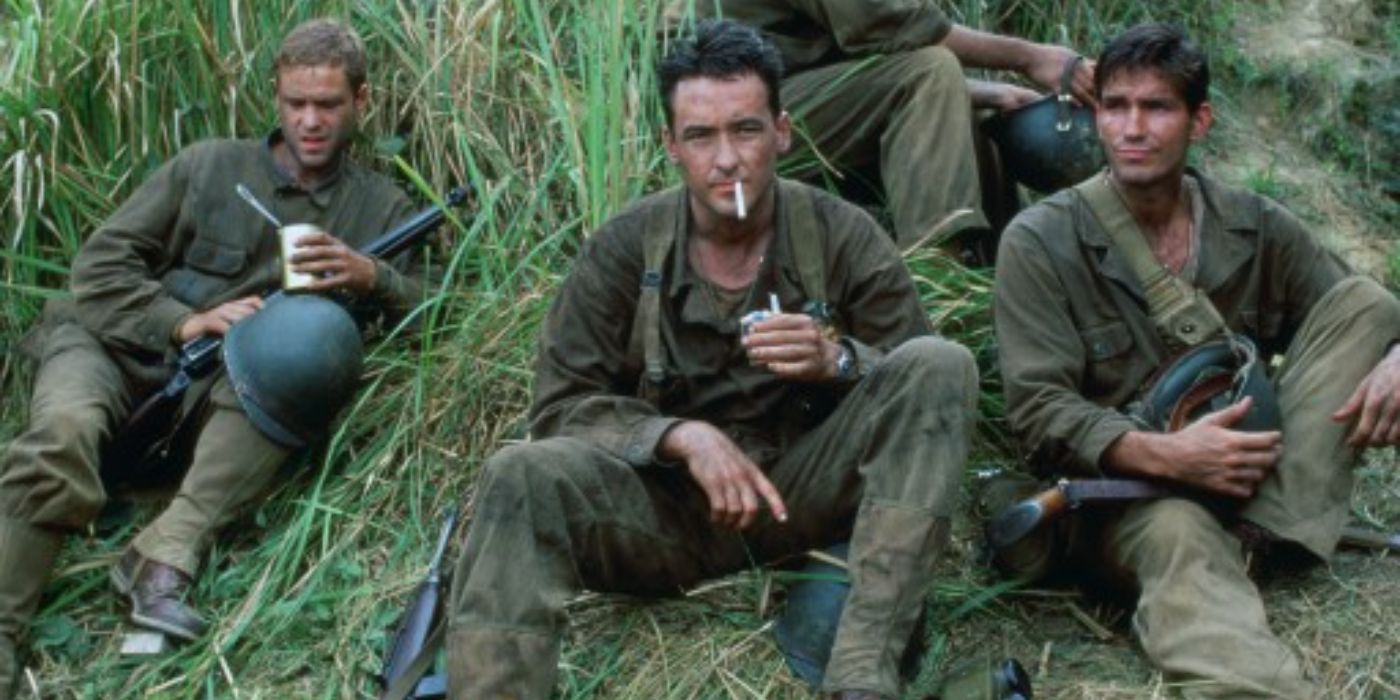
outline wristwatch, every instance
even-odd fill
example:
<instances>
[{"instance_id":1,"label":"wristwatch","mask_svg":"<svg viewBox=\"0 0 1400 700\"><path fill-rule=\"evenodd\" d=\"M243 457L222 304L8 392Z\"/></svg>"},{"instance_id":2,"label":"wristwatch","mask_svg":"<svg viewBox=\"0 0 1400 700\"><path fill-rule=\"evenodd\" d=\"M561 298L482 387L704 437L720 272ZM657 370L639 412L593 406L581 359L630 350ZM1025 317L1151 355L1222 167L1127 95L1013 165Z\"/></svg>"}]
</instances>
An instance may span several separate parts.
<instances>
[{"instance_id":1,"label":"wristwatch","mask_svg":"<svg viewBox=\"0 0 1400 700\"><path fill-rule=\"evenodd\" d=\"M839 381L847 381L855 377L856 363L854 354L850 349L846 343L843 341L839 343L839 352L836 362L836 379Z\"/></svg>"}]
</instances>

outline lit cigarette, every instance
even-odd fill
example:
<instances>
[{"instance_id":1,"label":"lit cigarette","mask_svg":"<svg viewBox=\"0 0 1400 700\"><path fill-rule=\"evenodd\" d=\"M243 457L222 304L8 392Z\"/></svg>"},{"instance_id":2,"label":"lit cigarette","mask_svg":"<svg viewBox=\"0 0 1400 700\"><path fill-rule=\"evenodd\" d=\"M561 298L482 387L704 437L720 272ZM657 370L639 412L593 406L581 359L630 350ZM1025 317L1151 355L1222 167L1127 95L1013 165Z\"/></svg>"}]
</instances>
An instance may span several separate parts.
<instances>
[{"instance_id":1,"label":"lit cigarette","mask_svg":"<svg viewBox=\"0 0 1400 700\"><path fill-rule=\"evenodd\" d=\"M774 315L782 313L778 296L774 293L769 293L770 309Z\"/></svg>"},{"instance_id":2,"label":"lit cigarette","mask_svg":"<svg viewBox=\"0 0 1400 700\"><path fill-rule=\"evenodd\" d=\"M746 206L743 193L742 181L735 180L734 196L738 219L742 220L746 219Z\"/></svg>"}]
</instances>

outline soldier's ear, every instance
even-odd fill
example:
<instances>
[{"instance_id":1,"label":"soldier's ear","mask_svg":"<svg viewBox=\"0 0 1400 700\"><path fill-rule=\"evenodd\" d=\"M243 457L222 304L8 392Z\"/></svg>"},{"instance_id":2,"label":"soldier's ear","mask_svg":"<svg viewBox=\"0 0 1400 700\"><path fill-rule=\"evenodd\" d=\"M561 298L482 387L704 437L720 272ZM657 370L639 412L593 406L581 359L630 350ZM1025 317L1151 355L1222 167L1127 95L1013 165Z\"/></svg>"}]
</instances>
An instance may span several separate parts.
<instances>
[{"instance_id":1,"label":"soldier's ear","mask_svg":"<svg viewBox=\"0 0 1400 700\"><path fill-rule=\"evenodd\" d=\"M1206 101L1201 103L1191 115L1192 120L1190 137L1193 142L1201 140L1207 135L1213 124L1214 119L1213 110L1210 102Z\"/></svg>"},{"instance_id":2,"label":"soldier's ear","mask_svg":"<svg viewBox=\"0 0 1400 700\"><path fill-rule=\"evenodd\" d=\"M791 118L788 112L784 110L779 113L775 122L775 129L777 133L778 141L778 148L780 153L785 153L790 149L792 140L792 125Z\"/></svg>"}]
</instances>

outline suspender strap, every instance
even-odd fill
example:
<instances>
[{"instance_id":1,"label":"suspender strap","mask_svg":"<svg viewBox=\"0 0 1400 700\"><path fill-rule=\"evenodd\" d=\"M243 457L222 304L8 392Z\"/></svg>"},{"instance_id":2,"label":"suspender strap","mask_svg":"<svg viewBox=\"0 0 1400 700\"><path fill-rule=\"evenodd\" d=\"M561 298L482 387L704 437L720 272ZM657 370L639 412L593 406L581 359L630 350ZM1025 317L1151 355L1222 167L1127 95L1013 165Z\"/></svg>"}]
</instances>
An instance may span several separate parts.
<instances>
[{"instance_id":1,"label":"suspender strap","mask_svg":"<svg viewBox=\"0 0 1400 700\"><path fill-rule=\"evenodd\" d=\"M787 220L787 231L798 271L799 281L809 305L819 310L828 317L825 277L824 222L817 216L815 202L816 190L804 187L789 181L779 179L779 203Z\"/></svg>"},{"instance_id":2,"label":"suspender strap","mask_svg":"<svg viewBox=\"0 0 1400 700\"><path fill-rule=\"evenodd\" d=\"M1205 294L1168 270L1156 259L1131 212L1104 172L1076 186L1075 190L1087 203L1099 225L1105 230L1144 288L1151 316L1159 334L1170 345L1192 347L1228 331L1223 319Z\"/></svg>"}]
</instances>

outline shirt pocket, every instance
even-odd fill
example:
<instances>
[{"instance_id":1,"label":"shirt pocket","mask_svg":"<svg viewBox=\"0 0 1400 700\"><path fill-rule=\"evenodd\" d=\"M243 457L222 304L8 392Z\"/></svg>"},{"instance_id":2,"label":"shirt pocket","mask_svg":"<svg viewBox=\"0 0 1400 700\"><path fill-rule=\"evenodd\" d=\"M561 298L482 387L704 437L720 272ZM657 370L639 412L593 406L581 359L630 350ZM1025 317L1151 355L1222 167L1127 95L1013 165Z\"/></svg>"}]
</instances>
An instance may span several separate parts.
<instances>
[{"instance_id":1,"label":"shirt pocket","mask_svg":"<svg viewBox=\"0 0 1400 700\"><path fill-rule=\"evenodd\" d=\"M249 254L246 250L204 239L196 239L191 244L184 257L183 264L169 271L161 281L172 297L189 306L199 309L205 308L209 302L232 287L237 276L244 272L248 265Z\"/></svg>"},{"instance_id":2,"label":"shirt pocket","mask_svg":"<svg viewBox=\"0 0 1400 700\"><path fill-rule=\"evenodd\" d=\"M222 277L232 277L243 271L247 264L248 254L246 250L204 239L196 239L191 245L185 257L186 264L197 271Z\"/></svg>"},{"instance_id":3,"label":"shirt pocket","mask_svg":"<svg viewBox=\"0 0 1400 700\"><path fill-rule=\"evenodd\" d=\"M1111 392L1125 381L1133 363L1133 355L1129 352L1134 346L1132 335L1124 322L1114 321L1079 331L1087 359L1086 376L1088 385L1085 393L1092 397L1104 392Z\"/></svg>"}]
</instances>

